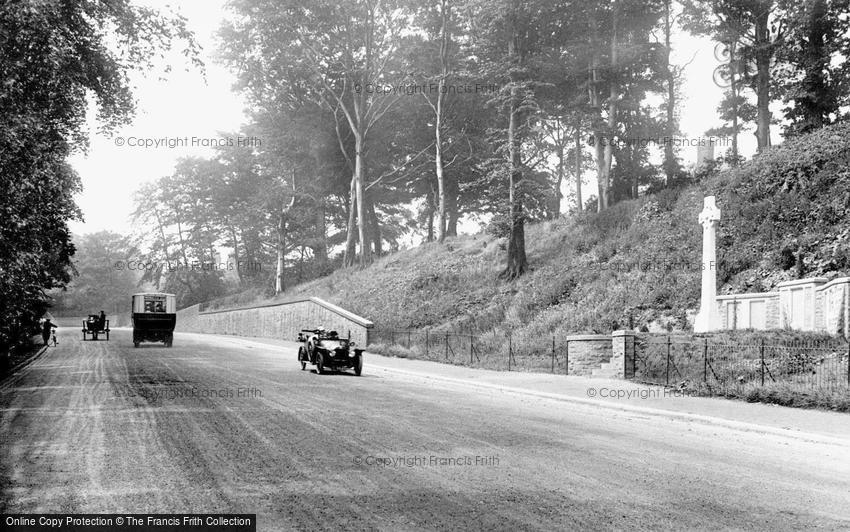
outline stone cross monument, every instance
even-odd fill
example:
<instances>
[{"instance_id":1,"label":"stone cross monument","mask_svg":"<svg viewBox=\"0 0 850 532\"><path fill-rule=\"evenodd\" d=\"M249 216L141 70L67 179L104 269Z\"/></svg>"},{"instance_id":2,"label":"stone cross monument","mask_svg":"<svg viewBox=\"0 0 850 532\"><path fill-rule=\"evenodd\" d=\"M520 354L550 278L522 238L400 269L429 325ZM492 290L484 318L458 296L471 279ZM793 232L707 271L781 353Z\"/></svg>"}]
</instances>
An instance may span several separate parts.
<instances>
[{"instance_id":1,"label":"stone cross monument","mask_svg":"<svg viewBox=\"0 0 850 532\"><path fill-rule=\"evenodd\" d=\"M715 196L706 196L704 200L704 208L697 218L703 229L701 304L700 309L695 319L694 332L704 332L720 329L719 316L716 300L716 229L720 219L720 211L715 202Z\"/></svg>"}]
</instances>

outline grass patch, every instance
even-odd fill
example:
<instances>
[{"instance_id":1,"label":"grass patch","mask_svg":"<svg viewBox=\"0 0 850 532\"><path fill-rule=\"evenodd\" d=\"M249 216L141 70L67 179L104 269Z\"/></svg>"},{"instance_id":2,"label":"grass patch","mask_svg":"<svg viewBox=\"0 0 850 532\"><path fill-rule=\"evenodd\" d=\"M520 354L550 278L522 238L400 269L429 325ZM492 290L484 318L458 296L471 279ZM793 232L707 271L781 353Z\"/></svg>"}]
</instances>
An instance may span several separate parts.
<instances>
[{"instance_id":1,"label":"grass patch","mask_svg":"<svg viewBox=\"0 0 850 532\"><path fill-rule=\"evenodd\" d=\"M840 412L850 412L850 388L827 388L801 389L792 383L781 382L777 383L767 383L763 386L752 384L738 386L716 387L711 387L701 383L690 384L680 388L688 394L707 397L720 397L741 400L748 402L772 404L789 407L819 409Z\"/></svg>"}]
</instances>

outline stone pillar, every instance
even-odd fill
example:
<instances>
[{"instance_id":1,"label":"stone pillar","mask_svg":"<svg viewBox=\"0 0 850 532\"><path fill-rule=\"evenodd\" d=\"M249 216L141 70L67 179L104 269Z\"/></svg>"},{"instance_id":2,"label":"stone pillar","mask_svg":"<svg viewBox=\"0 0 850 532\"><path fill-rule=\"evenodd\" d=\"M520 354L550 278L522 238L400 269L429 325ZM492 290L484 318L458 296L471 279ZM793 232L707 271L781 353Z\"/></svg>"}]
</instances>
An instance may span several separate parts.
<instances>
[{"instance_id":1,"label":"stone pillar","mask_svg":"<svg viewBox=\"0 0 850 532\"><path fill-rule=\"evenodd\" d=\"M615 362L617 366L617 378L629 379L634 377L635 334L632 330L618 330L612 332L612 362Z\"/></svg>"},{"instance_id":2,"label":"stone pillar","mask_svg":"<svg viewBox=\"0 0 850 532\"><path fill-rule=\"evenodd\" d=\"M703 226L703 248L701 298L700 310L695 319L694 332L705 332L719 329L720 325L716 299L716 229L720 219L720 211L716 205L714 196L706 196L704 200L704 207L698 218L699 223Z\"/></svg>"}]
</instances>

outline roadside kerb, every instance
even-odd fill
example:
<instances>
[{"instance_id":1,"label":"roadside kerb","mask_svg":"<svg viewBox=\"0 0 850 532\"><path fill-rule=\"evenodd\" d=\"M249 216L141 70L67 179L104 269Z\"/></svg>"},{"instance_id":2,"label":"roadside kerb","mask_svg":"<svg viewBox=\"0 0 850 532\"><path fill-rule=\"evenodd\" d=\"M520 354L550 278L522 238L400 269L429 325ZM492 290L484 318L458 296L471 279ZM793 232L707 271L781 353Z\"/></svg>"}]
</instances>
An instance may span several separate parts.
<instances>
[{"instance_id":1,"label":"roadside kerb","mask_svg":"<svg viewBox=\"0 0 850 532\"><path fill-rule=\"evenodd\" d=\"M425 379L429 379L521 395L531 396L564 402L594 406L632 413L638 413L682 421L691 421L746 432L764 433L806 441L817 442L850 447L850 441L843 439L824 435L786 429L781 429L698 414L694 414L654 408L635 406L597 399L592 399L512 387L502 385L448 377L437 375L414 372L381 366L370 362L368 368Z\"/></svg>"}]
</instances>

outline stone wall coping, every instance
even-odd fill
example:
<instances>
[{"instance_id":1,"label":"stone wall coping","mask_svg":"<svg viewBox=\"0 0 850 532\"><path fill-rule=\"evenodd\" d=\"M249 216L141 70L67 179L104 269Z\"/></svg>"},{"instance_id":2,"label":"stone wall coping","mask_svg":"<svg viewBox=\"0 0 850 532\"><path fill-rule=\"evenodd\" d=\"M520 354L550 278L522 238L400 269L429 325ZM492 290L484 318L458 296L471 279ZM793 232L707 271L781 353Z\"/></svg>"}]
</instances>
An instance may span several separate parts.
<instances>
[{"instance_id":1,"label":"stone wall coping","mask_svg":"<svg viewBox=\"0 0 850 532\"><path fill-rule=\"evenodd\" d=\"M632 330L616 330L611 333L612 338L613 337L630 336L635 336L636 332Z\"/></svg>"},{"instance_id":2,"label":"stone wall coping","mask_svg":"<svg viewBox=\"0 0 850 532\"><path fill-rule=\"evenodd\" d=\"M328 310L337 314L366 328L374 328L374 322L357 315L338 306L325 301L317 297L310 297L308 298L300 298L252 306L235 308L219 309L209 311L199 312L199 315L208 315L220 313L251 310L307 302L312 302L321 306Z\"/></svg>"},{"instance_id":3,"label":"stone wall coping","mask_svg":"<svg viewBox=\"0 0 850 532\"><path fill-rule=\"evenodd\" d=\"M581 334L579 335L570 335L566 336L566 341L606 341L610 342L611 339L611 335L599 334Z\"/></svg>"},{"instance_id":4,"label":"stone wall coping","mask_svg":"<svg viewBox=\"0 0 850 532\"><path fill-rule=\"evenodd\" d=\"M784 281L777 284L777 288L785 288L805 285L812 284L822 284L827 282L827 279L822 277L815 277L813 278L800 279L794 280Z\"/></svg>"},{"instance_id":5,"label":"stone wall coping","mask_svg":"<svg viewBox=\"0 0 850 532\"><path fill-rule=\"evenodd\" d=\"M756 293L729 294L716 296L716 299L724 301L740 299L766 299L775 298L779 297L779 292L760 292Z\"/></svg>"},{"instance_id":6,"label":"stone wall coping","mask_svg":"<svg viewBox=\"0 0 850 532\"><path fill-rule=\"evenodd\" d=\"M850 283L850 277L838 277L817 288L817 290L823 290L829 288L838 284Z\"/></svg>"}]
</instances>

